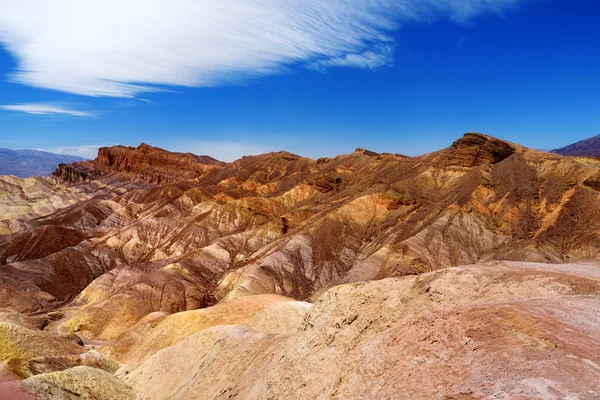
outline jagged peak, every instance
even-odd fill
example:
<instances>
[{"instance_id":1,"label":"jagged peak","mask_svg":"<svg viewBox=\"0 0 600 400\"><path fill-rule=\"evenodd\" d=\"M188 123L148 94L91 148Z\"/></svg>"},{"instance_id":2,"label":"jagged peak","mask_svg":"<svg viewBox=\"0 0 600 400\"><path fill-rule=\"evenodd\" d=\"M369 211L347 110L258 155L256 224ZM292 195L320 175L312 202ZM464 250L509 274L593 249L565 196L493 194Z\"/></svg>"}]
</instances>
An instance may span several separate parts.
<instances>
[{"instance_id":1,"label":"jagged peak","mask_svg":"<svg viewBox=\"0 0 600 400\"><path fill-rule=\"evenodd\" d=\"M362 148L358 147L360 148L356 148L354 152L356 154L360 154L368 156L373 157L379 156L381 154Z\"/></svg>"},{"instance_id":2,"label":"jagged peak","mask_svg":"<svg viewBox=\"0 0 600 400\"><path fill-rule=\"evenodd\" d=\"M234 161L234 163L238 163L242 161L242 160L247 161L251 160L256 161L262 161L283 159L287 161L305 160L309 160L308 158L283 150L278 151L254 155L249 155L243 156L239 159Z\"/></svg>"},{"instance_id":3,"label":"jagged peak","mask_svg":"<svg viewBox=\"0 0 600 400\"><path fill-rule=\"evenodd\" d=\"M453 145L458 144L462 142L466 142L471 145L484 144L488 142L499 142L504 143L508 145L514 145L509 142L502 139L497 138L493 136L473 131L470 132L467 132L460 138L453 143Z\"/></svg>"},{"instance_id":4,"label":"jagged peak","mask_svg":"<svg viewBox=\"0 0 600 400\"><path fill-rule=\"evenodd\" d=\"M207 155L197 155L189 152L185 153L169 151L159 147L152 146L143 142L136 147L134 147L119 145L100 148L98 154L96 161L107 154L115 154L119 153L130 154L142 154L157 153L170 158L179 158L186 157L197 162L205 164L225 164L225 163Z\"/></svg>"},{"instance_id":5,"label":"jagged peak","mask_svg":"<svg viewBox=\"0 0 600 400\"><path fill-rule=\"evenodd\" d=\"M210 169L222 167L227 164L208 156L200 156L190 153L171 152L160 148L151 146L142 142L138 147L121 146L101 147L96 158L91 161L80 162L76 164L59 166L54 174L69 183L76 183L117 173L132 179L140 179L152 183L167 183L198 178L202 176Z\"/></svg>"},{"instance_id":6,"label":"jagged peak","mask_svg":"<svg viewBox=\"0 0 600 400\"><path fill-rule=\"evenodd\" d=\"M137 147L137 150L147 151L150 150L158 150L167 151L165 150L151 146L143 142Z\"/></svg>"},{"instance_id":7,"label":"jagged peak","mask_svg":"<svg viewBox=\"0 0 600 400\"><path fill-rule=\"evenodd\" d=\"M494 164L499 162L512 155L516 150L516 146L506 141L487 135L476 132L466 132L461 139L456 140L451 146L449 156L451 165L467 167L471 167L483 164Z\"/></svg>"}]
</instances>

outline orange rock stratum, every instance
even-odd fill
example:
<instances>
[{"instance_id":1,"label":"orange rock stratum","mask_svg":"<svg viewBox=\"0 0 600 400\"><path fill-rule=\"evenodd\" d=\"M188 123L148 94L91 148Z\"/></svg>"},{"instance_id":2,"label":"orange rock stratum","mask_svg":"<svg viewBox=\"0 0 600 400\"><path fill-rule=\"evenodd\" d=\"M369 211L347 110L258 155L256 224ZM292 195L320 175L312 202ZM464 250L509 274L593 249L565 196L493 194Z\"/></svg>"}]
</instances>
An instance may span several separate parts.
<instances>
[{"instance_id":1,"label":"orange rock stratum","mask_svg":"<svg viewBox=\"0 0 600 400\"><path fill-rule=\"evenodd\" d=\"M96 160L58 166L52 178L0 176L0 382L0 397L31 399L596 399L600 397L600 159L544 153L477 133L468 133L444 150L416 157L357 149L353 154L313 160L282 151L223 163L210 157L168 152L151 146L101 148Z\"/></svg>"}]
</instances>

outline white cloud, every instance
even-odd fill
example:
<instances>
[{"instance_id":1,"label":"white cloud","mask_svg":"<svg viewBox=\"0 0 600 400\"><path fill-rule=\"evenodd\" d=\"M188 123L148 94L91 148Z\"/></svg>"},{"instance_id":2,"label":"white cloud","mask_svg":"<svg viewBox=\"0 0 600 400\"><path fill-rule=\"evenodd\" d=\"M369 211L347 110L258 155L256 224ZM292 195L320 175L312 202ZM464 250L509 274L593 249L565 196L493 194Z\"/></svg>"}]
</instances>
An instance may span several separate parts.
<instances>
[{"instance_id":1,"label":"white cloud","mask_svg":"<svg viewBox=\"0 0 600 400\"><path fill-rule=\"evenodd\" d=\"M4 105L0 105L0 109L23 112L31 114L38 114L42 115L57 114L77 116L86 117L91 117L96 115L89 112L80 111L64 107L50 103L28 103L26 104Z\"/></svg>"},{"instance_id":2,"label":"white cloud","mask_svg":"<svg viewBox=\"0 0 600 400\"><path fill-rule=\"evenodd\" d=\"M72 155L82 157L88 159L93 159L97 156L98 150L103 145L81 145L77 146L63 146L48 148L36 148L36 150L44 151L59 154Z\"/></svg>"},{"instance_id":3,"label":"white cloud","mask_svg":"<svg viewBox=\"0 0 600 400\"><path fill-rule=\"evenodd\" d=\"M393 59L393 46L387 46L375 51L370 50L357 54L347 54L343 56L320 60L314 62L309 64L309 68L319 70L324 70L331 67L352 67L364 69L375 69L392 63Z\"/></svg>"},{"instance_id":4,"label":"white cloud","mask_svg":"<svg viewBox=\"0 0 600 400\"><path fill-rule=\"evenodd\" d=\"M16 57L18 69L10 76L11 80L32 86L91 96L131 97L143 92L159 91L170 85L196 87L211 86L256 76L281 72L294 65L323 68L331 66L373 68L390 63L393 44L391 33L407 21L427 22L443 17L462 23L483 12L500 12L525 0L182 0L166 1L162 0L0 0L0 42Z\"/></svg>"}]
</instances>

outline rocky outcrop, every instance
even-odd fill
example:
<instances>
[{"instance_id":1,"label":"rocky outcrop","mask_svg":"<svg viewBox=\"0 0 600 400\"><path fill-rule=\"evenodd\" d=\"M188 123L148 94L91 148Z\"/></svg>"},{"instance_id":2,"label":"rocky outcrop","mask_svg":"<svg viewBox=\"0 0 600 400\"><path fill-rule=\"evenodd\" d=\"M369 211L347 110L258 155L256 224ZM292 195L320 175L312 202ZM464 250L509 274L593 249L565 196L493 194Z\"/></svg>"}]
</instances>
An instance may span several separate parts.
<instances>
[{"instance_id":1,"label":"rocky outcrop","mask_svg":"<svg viewBox=\"0 0 600 400\"><path fill-rule=\"evenodd\" d=\"M466 167L472 167L484 164L495 164L503 160L511 155L515 152L515 148L511 144L488 136L476 133L466 133L462 138L454 142L451 147L452 151L449 155L449 161L451 165Z\"/></svg>"},{"instance_id":2,"label":"rocky outcrop","mask_svg":"<svg viewBox=\"0 0 600 400\"><path fill-rule=\"evenodd\" d=\"M138 179L157 184L161 184L200 177L210 170L224 165L225 164L208 156L197 156L190 153L178 153L170 152L141 143L137 148L121 146L105 147L100 148L96 159L92 161L78 162L71 165L60 164L53 175L70 184L80 183L92 180L111 174L119 174L131 179Z\"/></svg>"},{"instance_id":3,"label":"rocky outcrop","mask_svg":"<svg viewBox=\"0 0 600 400\"><path fill-rule=\"evenodd\" d=\"M82 366L78 366L64 371L41 374L27 379L17 384L10 385L23 393L29 394L34 398L40 400L74 400L83 399L106 400L135 400L136 396L132 389L111 374L96 368Z\"/></svg>"},{"instance_id":4,"label":"rocky outcrop","mask_svg":"<svg viewBox=\"0 0 600 400\"><path fill-rule=\"evenodd\" d=\"M178 153L168 152L142 143L136 148L118 146L100 148L95 162L102 170L107 169L111 171L136 177L154 183L166 183L174 181L197 178L213 167L220 166L224 164L208 156L197 156L190 153Z\"/></svg>"},{"instance_id":5,"label":"rocky outcrop","mask_svg":"<svg viewBox=\"0 0 600 400\"><path fill-rule=\"evenodd\" d=\"M355 151L355 153L364 155L372 157L376 157L380 155L381 154L362 148L356 148Z\"/></svg>"},{"instance_id":6,"label":"rocky outcrop","mask_svg":"<svg viewBox=\"0 0 600 400\"><path fill-rule=\"evenodd\" d=\"M322 193L327 193L331 191L340 186L342 182L342 178L341 178L340 174L334 173L330 173L328 174L324 174L316 178L310 178L306 181L309 185L313 185L316 190Z\"/></svg>"},{"instance_id":7,"label":"rocky outcrop","mask_svg":"<svg viewBox=\"0 0 600 400\"><path fill-rule=\"evenodd\" d=\"M18 313L5 311L0 314L0 364L2 373L11 379L22 379L43 373L65 370L74 366L84 365L104 370L113 373L120 367L118 362L94 350L84 347L83 343L80 338L74 335L66 335L42 329L52 322L52 316L28 317Z\"/></svg>"},{"instance_id":8,"label":"rocky outcrop","mask_svg":"<svg viewBox=\"0 0 600 400\"><path fill-rule=\"evenodd\" d=\"M91 181L100 177L101 175L93 166L93 162L76 162L72 164L66 164L62 163L57 166L56 169L52 175L61 181L71 185Z\"/></svg>"}]
</instances>

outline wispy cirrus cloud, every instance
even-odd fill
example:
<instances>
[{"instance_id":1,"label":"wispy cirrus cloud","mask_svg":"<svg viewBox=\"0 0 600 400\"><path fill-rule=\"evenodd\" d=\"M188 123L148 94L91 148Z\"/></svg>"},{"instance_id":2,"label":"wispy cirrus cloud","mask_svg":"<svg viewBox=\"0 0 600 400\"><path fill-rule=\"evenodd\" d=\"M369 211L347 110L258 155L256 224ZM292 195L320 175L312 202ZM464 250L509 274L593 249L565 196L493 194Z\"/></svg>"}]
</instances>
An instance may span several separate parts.
<instances>
[{"instance_id":1,"label":"wispy cirrus cloud","mask_svg":"<svg viewBox=\"0 0 600 400\"><path fill-rule=\"evenodd\" d=\"M68 115L82 117L93 117L97 115L90 112L77 110L50 103L27 103L23 104L5 105L0 105L0 109L22 112L30 114L47 115Z\"/></svg>"},{"instance_id":2,"label":"wispy cirrus cloud","mask_svg":"<svg viewBox=\"0 0 600 400\"><path fill-rule=\"evenodd\" d=\"M179 0L169 4L161 0L46 0L0 0L0 41L16 58L18 66L8 79L32 86L91 96L131 97L140 93L164 90L166 86L200 87L217 85L261 75L278 73L302 65L315 69L336 67L375 68L391 63L394 44L392 33L407 22L428 22L440 18L447 18L461 24L482 13L501 12L528 0L219 0Z\"/></svg>"},{"instance_id":3,"label":"wispy cirrus cloud","mask_svg":"<svg viewBox=\"0 0 600 400\"><path fill-rule=\"evenodd\" d=\"M393 60L393 46L386 46L375 50L370 50L356 54L347 54L343 56L316 61L308 65L309 68L322 71L334 67L352 67L364 69L376 69L387 65L391 65Z\"/></svg>"}]
</instances>

